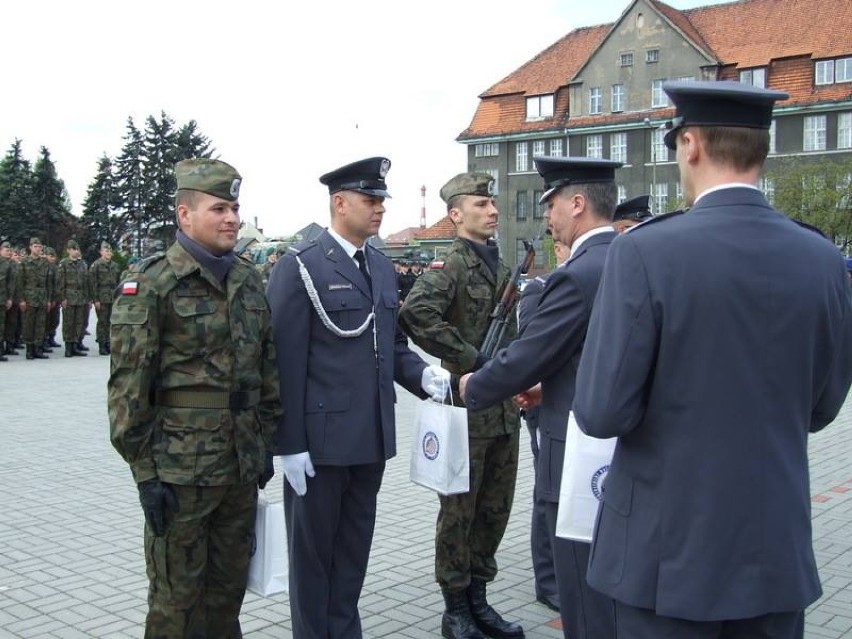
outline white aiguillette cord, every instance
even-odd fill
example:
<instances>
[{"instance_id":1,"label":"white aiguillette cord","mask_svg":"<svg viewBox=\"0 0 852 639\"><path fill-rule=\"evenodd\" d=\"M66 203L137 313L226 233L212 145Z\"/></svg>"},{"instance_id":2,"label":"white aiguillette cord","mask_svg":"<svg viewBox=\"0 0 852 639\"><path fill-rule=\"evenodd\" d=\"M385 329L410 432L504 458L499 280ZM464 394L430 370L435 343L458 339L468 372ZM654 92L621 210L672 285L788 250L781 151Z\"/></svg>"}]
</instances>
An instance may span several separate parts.
<instances>
[{"instance_id":1,"label":"white aiguillette cord","mask_svg":"<svg viewBox=\"0 0 852 639\"><path fill-rule=\"evenodd\" d=\"M349 330L342 329L333 323L327 314L320 301L319 296L311 277L307 269L299 257L295 256L299 266L299 272L309 298L321 321L325 327L339 337L346 338L357 337L363 334L375 317L375 311L371 310L362 325L355 329ZM374 330L374 352L376 349L376 344L375 327Z\"/></svg>"}]
</instances>

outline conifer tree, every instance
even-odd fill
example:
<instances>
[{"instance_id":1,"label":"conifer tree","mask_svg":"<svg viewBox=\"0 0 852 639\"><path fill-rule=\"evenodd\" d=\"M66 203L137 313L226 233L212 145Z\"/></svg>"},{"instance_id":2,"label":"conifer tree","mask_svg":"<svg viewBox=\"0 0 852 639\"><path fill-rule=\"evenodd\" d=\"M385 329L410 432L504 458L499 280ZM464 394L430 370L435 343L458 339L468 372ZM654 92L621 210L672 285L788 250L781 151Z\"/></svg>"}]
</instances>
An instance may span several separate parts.
<instances>
[{"instance_id":1,"label":"conifer tree","mask_svg":"<svg viewBox=\"0 0 852 639\"><path fill-rule=\"evenodd\" d=\"M52 160L48 149L42 145L32 173L33 216L42 230L44 237L40 238L46 246L53 246L60 254L62 248L69 237L77 232L77 221L71 214L71 208L66 188L63 181L58 177L55 165Z\"/></svg>"},{"instance_id":2,"label":"conifer tree","mask_svg":"<svg viewBox=\"0 0 852 639\"><path fill-rule=\"evenodd\" d=\"M16 139L0 163L0 237L9 240L16 245L26 246L30 237L44 231L33 216L34 205L33 198L33 177L30 163L22 155L21 140Z\"/></svg>"}]
</instances>

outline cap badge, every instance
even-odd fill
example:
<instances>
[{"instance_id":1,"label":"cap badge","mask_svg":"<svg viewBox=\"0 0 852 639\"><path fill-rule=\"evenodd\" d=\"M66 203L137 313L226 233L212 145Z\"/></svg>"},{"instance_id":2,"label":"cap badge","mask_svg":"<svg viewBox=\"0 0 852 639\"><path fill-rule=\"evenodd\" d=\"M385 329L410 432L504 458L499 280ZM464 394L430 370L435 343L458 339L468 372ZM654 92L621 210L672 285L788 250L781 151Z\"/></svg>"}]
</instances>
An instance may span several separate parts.
<instances>
[{"instance_id":1,"label":"cap badge","mask_svg":"<svg viewBox=\"0 0 852 639\"><path fill-rule=\"evenodd\" d=\"M239 197L239 193L241 181L241 179L237 178L232 181L230 187L229 192L231 196L235 199Z\"/></svg>"},{"instance_id":2,"label":"cap badge","mask_svg":"<svg viewBox=\"0 0 852 639\"><path fill-rule=\"evenodd\" d=\"M382 159L380 167L379 172L381 178L384 179L386 176L390 168L390 161L386 159Z\"/></svg>"}]
</instances>

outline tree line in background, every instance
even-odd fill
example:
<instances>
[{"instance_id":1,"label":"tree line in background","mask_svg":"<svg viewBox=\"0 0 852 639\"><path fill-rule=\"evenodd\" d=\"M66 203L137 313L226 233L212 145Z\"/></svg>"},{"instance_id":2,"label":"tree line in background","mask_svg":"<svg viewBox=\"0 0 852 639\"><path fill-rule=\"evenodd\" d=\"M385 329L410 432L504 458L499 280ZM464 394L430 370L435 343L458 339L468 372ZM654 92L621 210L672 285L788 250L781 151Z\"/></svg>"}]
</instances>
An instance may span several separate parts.
<instances>
[{"instance_id":1,"label":"tree line in background","mask_svg":"<svg viewBox=\"0 0 852 639\"><path fill-rule=\"evenodd\" d=\"M128 118L121 151L117 157L102 156L97 162L97 171L87 190L80 218L71 215L71 206L64 183L58 176L47 147L42 147L34 166L22 155L21 140L16 140L0 162L0 238L10 240L13 245L26 246L30 237L35 236L61 253L68 239L75 238L84 250L87 261L97 259L99 242L106 241L140 254L143 240L150 235L161 236L174 230L173 198L176 188L173 164L185 158L212 157L214 150L209 139L200 132L194 120L179 126L163 111L159 118L147 116L143 130L138 128L132 118Z\"/></svg>"}]
</instances>

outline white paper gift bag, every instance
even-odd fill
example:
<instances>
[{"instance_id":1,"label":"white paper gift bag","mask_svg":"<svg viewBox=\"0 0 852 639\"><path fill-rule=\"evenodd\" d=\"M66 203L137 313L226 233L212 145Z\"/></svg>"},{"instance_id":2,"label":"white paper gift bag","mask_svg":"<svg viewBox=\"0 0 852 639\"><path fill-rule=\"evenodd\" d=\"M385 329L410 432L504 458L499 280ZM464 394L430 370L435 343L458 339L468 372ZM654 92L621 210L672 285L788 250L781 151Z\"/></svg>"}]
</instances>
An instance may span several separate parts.
<instances>
[{"instance_id":1,"label":"white paper gift bag","mask_svg":"<svg viewBox=\"0 0 852 639\"><path fill-rule=\"evenodd\" d=\"M288 590L288 566L287 543L283 502L269 502L264 492L259 490L255 529L255 547L249 568L248 589L264 598Z\"/></svg>"},{"instance_id":2,"label":"white paper gift bag","mask_svg":"<svg viewBox=\"0 0 852 639\"><path fill-rule=\"evenodd\" d=\"M428 399L420 402L417 408L410 463L410 477L411 481L445 495L469 492L469 453L467 409L437 402Z\"/></svg>"},{"instance_id":3,"label":"white paper gift bag","mask_svg":"<svg viewBox=\"0 0 852 639\"><path fill-rule=\"evenodd\" d=\"M599 439L590 437L580 430L572 411L569 416L557 515L556 536L591 543L594 524L606 477L612 460L617 438Z\"/></svg>"}]
</instances>

